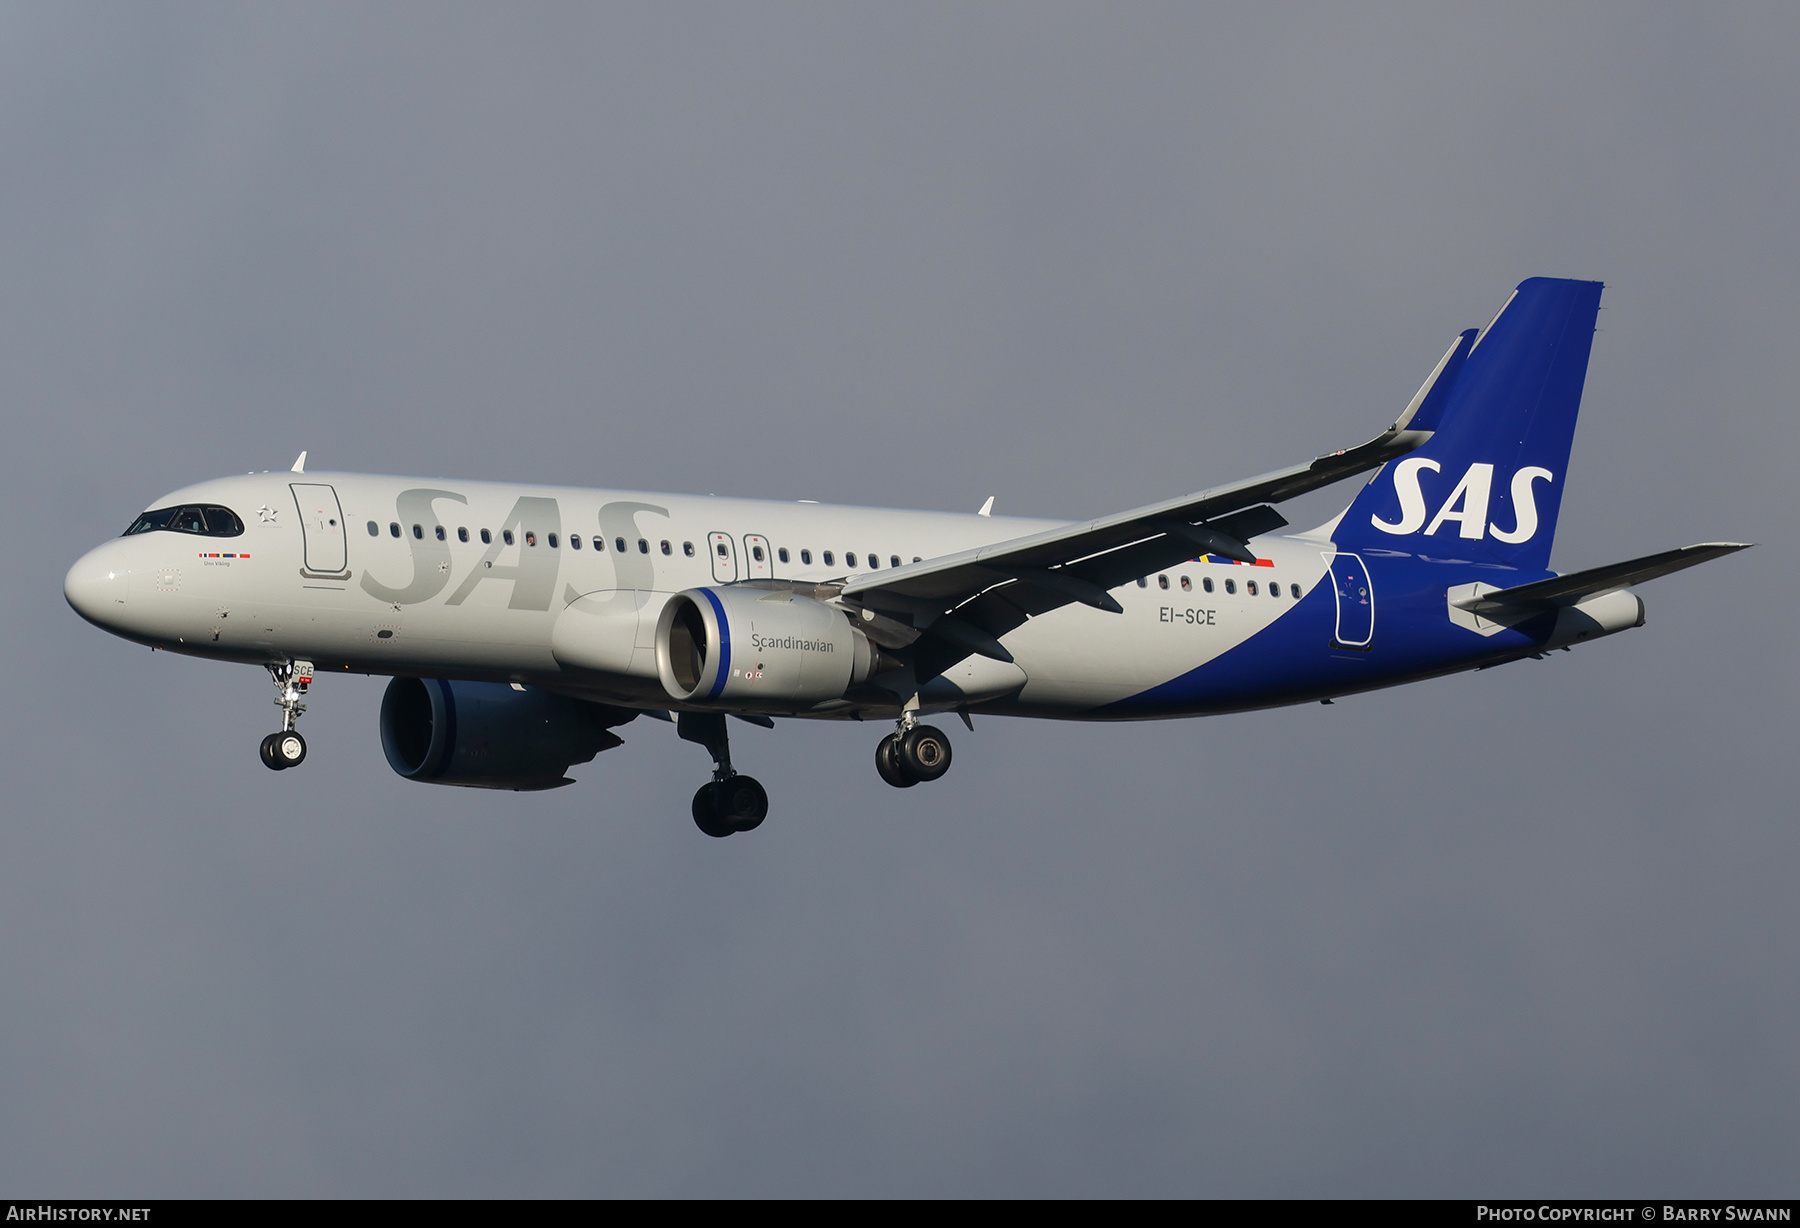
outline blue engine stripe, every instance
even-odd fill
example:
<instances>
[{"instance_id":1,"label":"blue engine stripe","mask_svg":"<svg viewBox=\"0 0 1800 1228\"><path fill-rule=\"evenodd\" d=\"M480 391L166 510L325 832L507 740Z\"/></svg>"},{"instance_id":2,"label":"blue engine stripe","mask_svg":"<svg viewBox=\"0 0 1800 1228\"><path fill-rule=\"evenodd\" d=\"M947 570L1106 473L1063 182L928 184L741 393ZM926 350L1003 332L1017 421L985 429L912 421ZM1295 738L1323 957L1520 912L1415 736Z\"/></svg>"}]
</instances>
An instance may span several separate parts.
<instances>
[{"instance_id":1,"label":"blue engine stripe","mask_svg":"<svg viewBox=\"0 0 1800 1228\"><path fill-rule=\"evenodd\" d=\"M699 590L704 593L714 609L719 633L719 661L716 679L707 698L716 700L723 691L729 676L730 664L730 638L726 616L721 603L711 589L703 589Z\"/></svg>"}]
</instances>

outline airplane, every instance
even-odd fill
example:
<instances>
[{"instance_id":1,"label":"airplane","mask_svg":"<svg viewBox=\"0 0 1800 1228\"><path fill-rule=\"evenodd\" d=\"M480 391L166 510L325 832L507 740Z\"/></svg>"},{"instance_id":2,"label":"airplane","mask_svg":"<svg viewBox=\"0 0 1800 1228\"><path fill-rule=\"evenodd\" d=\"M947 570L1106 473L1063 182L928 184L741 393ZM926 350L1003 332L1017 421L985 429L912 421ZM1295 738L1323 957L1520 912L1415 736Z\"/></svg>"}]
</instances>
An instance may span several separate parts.
<instances>
[{"instance_id":1,"label":"airplane","mask_svg":"<svg viewBox=\"0 0 1800 1228\"><path fill-rule=\"evenodd\" d=\"M1312 702L1550 653L1645 624L1636 584L1746 548L1747 543L1702 543L1564 575L1548 566L1603 284L1536 277L1520 284L1486 328L1461 332L1390 427L1368 442L1268 474L1079 523L968 514L343 473L267 472L204 481L166 495L67 572L65 599L89 623L151 649L264 666L284 720L260 745L265 765L285 771L307 758L296 723L317 677L351 672L391 677L378 714L381 746L395 773L414 782L526 791L572 784L567 770L623 743L615 729L642 715L670 721L715 762L690 807L698 829L715 838L756 829L769 812L766 789L732 767L726 716L771 728L775 718L894 722L875 750L877 774L898 789L939 780L952 765L950 739L923 717L978 714L1100 721L1193 717ZM1340 515L1310 531L1292 532L1274 504L1374 470Z\"/></svg>"}]
</instances>

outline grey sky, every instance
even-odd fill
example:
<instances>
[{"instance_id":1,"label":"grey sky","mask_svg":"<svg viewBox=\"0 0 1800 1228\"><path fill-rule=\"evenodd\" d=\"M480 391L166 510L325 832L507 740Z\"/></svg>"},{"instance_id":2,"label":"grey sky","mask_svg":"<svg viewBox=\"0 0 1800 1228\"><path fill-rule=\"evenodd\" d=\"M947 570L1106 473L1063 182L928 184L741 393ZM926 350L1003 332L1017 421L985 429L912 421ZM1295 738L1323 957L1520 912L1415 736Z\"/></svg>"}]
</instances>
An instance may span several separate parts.
<instances>
[{"instance_id":1,"label":"grey sky","mask_svg":"<svg viewBox=\"0 0 1800 1228\"><path fill-rule=\"evenodd\" d=\"M17 525L4 606L0 854L0 1188L42 1194L1792 1194L1800 1099L1793 574L1800 19L1790 9L908 6L53 6L0 7L0 459ZM707 757L647 720L558 793L520 796L420 787L390 773L374 735L381 680L331 679L314 690L306 768L274 777L254 749L278 718L261 671L151 655L81 624L59 593L67 565L164 491L210 475L286 466L305 447L315 466L918 506L1086 517L1268 469L1362 439L1388 422L1458 328L1485 323L1519 279L1540 273L1608 282L1555 560L1572 569L1704 539L1759 540L1758 550L1647 587L1648 628L1554 659L1281 713L1121 727L978 721L944 783L897 793L874 774L874 726L734 728L734 757L770 787L774 813L755 837L707 841L685 813ZM1350 490L1310 497L1296 522L1332 515Z\"/></svg>"}]
</instances>

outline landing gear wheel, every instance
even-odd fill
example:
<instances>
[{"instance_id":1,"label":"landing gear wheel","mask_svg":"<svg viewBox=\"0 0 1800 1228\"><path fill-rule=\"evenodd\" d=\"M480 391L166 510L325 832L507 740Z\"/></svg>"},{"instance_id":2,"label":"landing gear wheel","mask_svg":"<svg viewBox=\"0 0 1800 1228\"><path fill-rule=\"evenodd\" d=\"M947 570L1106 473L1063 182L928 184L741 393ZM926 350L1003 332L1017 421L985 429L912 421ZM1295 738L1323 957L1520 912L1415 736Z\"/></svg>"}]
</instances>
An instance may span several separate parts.
<instances>
[{"instance_id":1,"label":"landing gear wheel","mask_svg":"<svg viewBox=\"0 0 1800 1228\"><path fill-rule=\"evenodd\" d=\"M768 810L768 800L766 792L759 782L747 776L737 775L715 784L719 815L737 832L746 832L754 829L765 820Z\"/></svg>"},{"instance_id":2,"label":"landing gear wheel","mask_svg":"<svg viewBox=\"0 0 1800 1228\"><path fill-rule=\"evenodd\" d=\"M896 788L909 788L918 783L917 779L907 773L898 752L899 734L889 734L878 742L875 754L875 761L878 772L884 781Z\"/></svg>"},{"instance_id":3,"label":"landing gear wheel","mask_svg":"<svg viewBox=\"0 0 1800 1228\"><path fill-rule=\"evenodd\" d=\"M702 833L715 838L724 838L734 833L735 827L725 821L720 813L718 798L719 787L717 782L708 782L700 787L694 796L691 809L694 822Z\"/></svg>"},{"instance_id":4,"label":"landing gear wheel","mask_svg":"<svg viewBox=\"0 0 1800 1228\"><path fill-rule=\"evenodd\" d=\"M716 838L722 838L735 833L753 830L763 822L768 812L768 798L763 786L752 777L735 775L725 780L706 783L695 793L692 804L692 815L697 826L703 833Z\"/></svg>"},{"instance_id":5,"label":"landing gear wheel","mask_svg":"<svg viewBox=\"0 0 1800 1228\"><path fill-rule=\"evenodd\" d=\"M281 770L299 765L306 757L307 749L303 738L295 731L290 730L268 735L261 743L260 756L267 767L273 770Z\"/></svg>"},{"instance_id":6,"label":"landing gear wheel","mask_svg":"<svg viewBox=\"0 0 1800 1228\"><path fill-rule=\"evenodd\" d=\"M935 781L943 776L950 767L952 755L949 739L938 728L919 724L900 736L895 756L908 776L922 782Z\"/></svg>"}]
</instances>

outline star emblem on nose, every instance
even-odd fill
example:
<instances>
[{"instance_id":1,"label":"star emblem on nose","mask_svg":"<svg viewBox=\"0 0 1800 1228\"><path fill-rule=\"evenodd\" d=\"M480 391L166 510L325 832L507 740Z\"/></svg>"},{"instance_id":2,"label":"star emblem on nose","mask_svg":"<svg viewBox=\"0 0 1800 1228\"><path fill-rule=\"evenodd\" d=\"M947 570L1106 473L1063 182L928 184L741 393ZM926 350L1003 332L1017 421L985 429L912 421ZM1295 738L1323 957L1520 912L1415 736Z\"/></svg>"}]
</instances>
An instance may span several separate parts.
<instances>
[{"instance_id":1,"label":"star emblem on nose","mask_svg":"<svg viewBox=\"0 0 1800 1228\"><path fill-rule=\"evenodd\" d=\"M257 509L260 522L264 524L275 524L277 520L277 512L265 504Z\"/></svg>"}]
</instances>

